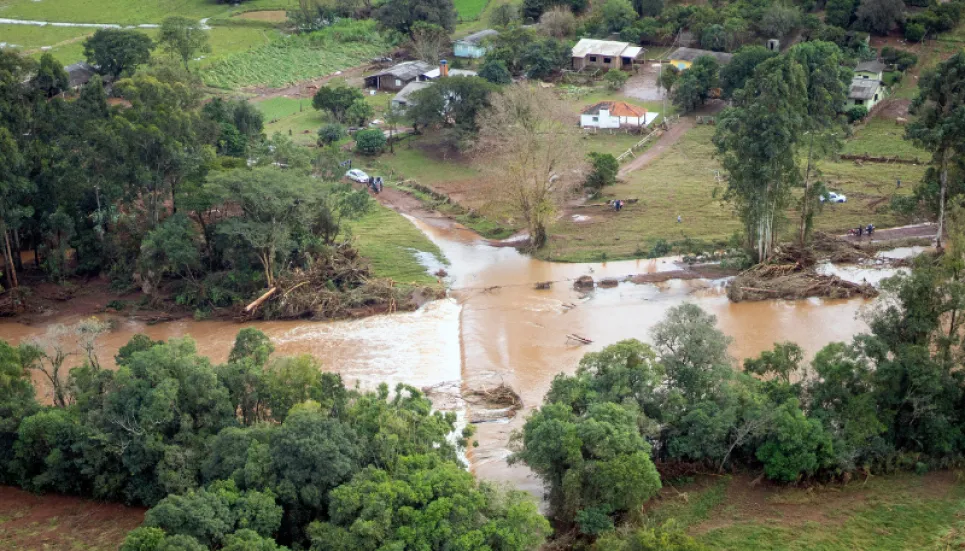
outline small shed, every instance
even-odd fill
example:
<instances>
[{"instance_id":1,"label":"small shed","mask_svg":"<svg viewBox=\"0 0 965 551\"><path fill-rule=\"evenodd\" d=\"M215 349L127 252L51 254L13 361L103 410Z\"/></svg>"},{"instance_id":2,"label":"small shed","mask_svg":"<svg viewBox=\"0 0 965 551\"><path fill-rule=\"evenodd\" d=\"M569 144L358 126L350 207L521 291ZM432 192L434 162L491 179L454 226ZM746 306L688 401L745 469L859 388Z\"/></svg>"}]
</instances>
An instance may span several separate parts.
<instances>
[{"instance_id":1,"label":"small shed","mask_svg":"<svg viewBox=\"0 0 965 551\"><path fill-rule=\"evenodd\" d=\"M860 62L854 69L854 78L867 79L881 81L883 80L883 74L886 68L885 64L877 60Z\"/></svg>"},{"instance_id":2,"label":"small shed","mask_svg":"<svg viewBox=\"0 0 965 551\"><path fill-rule=\"evenodd\" d=\"M886 90L880 80L867 78L855 77L852 81L849 91L847 107L864 106L870 111L876 105L886 96Z\"/></svg>"},{"instance_id":3,"label":"small shed","mask_svg":"<svg viewBox=\"0 0 965 551\"><path fill-rule=\"evenodd\" d=\"M620 101L603 101L584 108L581 113L581 127L586 128L614 129L621 128L641 128L647 126L657 117L657 113L649 113L645 108L639 107Z\"/></svg>"},{"instance_id":4,"label":"small shed","mask_svg":"<svg viewBox=\"0 0 965 551\"><path fill-rule=\"evenodd\" d=\"M383 71L365 77L365 87L372 88L379 90L400 91L409 83L418 81L421 75L426 72L431 70L434 66L422 61L406 61L393 66Z\"/></svg>"},{"instance_id":5,"label":"small shed","mask_svg":"<svg viewBox=\"0 0 965 551\"><path fill-rule=\"evenodd\" d=\"M720 65L727 65L731 60L733 55L728 53L685 47L680 47L668 56L669 62L679 70L684 70L689 68L695 60L700 57L707 56L714 57Z\"/></svg>"},{"instance_id":6,"label":"small shed","mask_svg":"<svg viewBox=\"0 0 965 551\"><path fill-rule=\"evenodd\" d=\"M95 69L92 66L85 62L79 62L64 67L68 77L70 89L75 89L85 85L96 73Z\"/></svg>"},{"instance_id":7,"label":"small shed","mask_svg":"<svg viewBox=\"0 0 965 551\"><path fill-rule=\"evenodd\" d=\"M454 42L454 53L455 57L468 58L481 58L489 51L490 47L485 44L487 38L496 37L499 33L495 29L486 29L469 35Z\"/></svg>"},{"instance_id":8,"label":"small shed","mask_svg":"<svg viewBox=\"0 0 965 551\"><path fill-rule=\"evenodd\" d=\"M414 104L413 103L410 96L420 90L427 88L433 84L431 81L419 81L409 83L393 97L392 102L393 107L404 109Z\"/></svg>"},{"instance_id":9,"label":"small shed","mask_svg":"<svg viewBox=\"0 0 965 551\"><path fill-rule=\"evenodd\" d=\"M626 42L591 39L583 38L572 49L571 65L573 69L580 70L590 67L600 67L612 70L631 70L639 55L644 51L642 47L632 45Z\"/></svg>"}]
</instances>

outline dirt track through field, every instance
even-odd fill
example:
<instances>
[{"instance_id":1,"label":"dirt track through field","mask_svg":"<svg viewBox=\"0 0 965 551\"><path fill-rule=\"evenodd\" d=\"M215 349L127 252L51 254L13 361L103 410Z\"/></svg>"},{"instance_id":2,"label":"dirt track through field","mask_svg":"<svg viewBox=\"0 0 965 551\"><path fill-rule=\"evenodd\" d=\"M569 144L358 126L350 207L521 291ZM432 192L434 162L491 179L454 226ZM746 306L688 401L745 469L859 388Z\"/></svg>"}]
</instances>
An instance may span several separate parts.
<instances>
[{"instance_id":1,"label":"dirt track through field","mask_svg":"<svg viewBox=\"0 0 965 551\"><path fill-rule=\"evenodd\" d=\"M671 127L669 131L660 136L654 145L622 167L617 175L621 177L646 166L665 152L672 146L677 143L684 134L695 125L695 119L691 118L681 118L677 124Z\"/></svg>"}]
</instances>

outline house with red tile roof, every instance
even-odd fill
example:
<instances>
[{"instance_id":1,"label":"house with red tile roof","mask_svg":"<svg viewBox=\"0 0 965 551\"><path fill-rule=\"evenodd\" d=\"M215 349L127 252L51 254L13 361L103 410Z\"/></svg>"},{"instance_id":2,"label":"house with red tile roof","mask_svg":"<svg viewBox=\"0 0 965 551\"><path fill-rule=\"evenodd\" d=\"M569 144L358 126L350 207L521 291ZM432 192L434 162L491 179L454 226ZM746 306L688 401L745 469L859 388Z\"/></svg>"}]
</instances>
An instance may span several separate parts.
<instances>
[{"instance_id":1,"label":"house with red tile roof","mask_svg":"<svg viewBox=\"0 0 965 551\"><path fill-rule=\"evenodd\" d=\"M649 118L646 108L639 107L620 101L603 101L587 107L581 111L581 127L588 128L614 129L621 128L643 128L657 116L654 112Z\"/></svg>"}]
</instances>

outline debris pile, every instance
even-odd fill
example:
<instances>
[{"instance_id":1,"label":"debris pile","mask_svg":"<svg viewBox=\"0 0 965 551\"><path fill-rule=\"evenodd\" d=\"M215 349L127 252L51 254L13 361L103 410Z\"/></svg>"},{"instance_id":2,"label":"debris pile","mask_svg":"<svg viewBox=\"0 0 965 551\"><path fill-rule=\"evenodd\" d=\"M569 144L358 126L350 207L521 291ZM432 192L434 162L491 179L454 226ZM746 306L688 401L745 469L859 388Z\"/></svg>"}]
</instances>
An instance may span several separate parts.
<instances>
[{"instance_id":1,"label":"debris pile","mask_svg":"<svg viewBox=\"0 0 965 551\"><path fill-rule=\"evenodd\" d=\"M591 290L595 287L595 283L592 277L588 275L584 275L579 277L574 283L574 288L578 290Z\"/></svg>"},{"instance_id":2,"label":"debris pile","mask_svg":"<svg viewBox=\"0 0 965 551\"><path fill-rule=\"evenodd\" d=\"M496 421L515 417L517 411L523 408L523 403L519 395L508 385L502 383L498 386L488 389L471 389L464 392L463 396L467 403L474 407L469 410L469 423L479 423Z\"/></svg>"},{"instance_id":3,"label":"debris pile","mask_svg":"<svg viewBox=\"0 0 965 551\"><path fill-rule=\"evenodd\" d=\"M730 284L727 291L729 299L734 302L776 299L800 299L812 297L835 298L850 298L859 296L869 298L877 297L878 291L871 284L850 282L833 275L818 274L815 267L819 260L844 263L860 263L873 259L873 254L869 254L856 244L821 233L816 233L810 247L803 248L796 244L784 244L778 247L766 263L759 264L739 274Z\"/></svg>"}]
</instances>

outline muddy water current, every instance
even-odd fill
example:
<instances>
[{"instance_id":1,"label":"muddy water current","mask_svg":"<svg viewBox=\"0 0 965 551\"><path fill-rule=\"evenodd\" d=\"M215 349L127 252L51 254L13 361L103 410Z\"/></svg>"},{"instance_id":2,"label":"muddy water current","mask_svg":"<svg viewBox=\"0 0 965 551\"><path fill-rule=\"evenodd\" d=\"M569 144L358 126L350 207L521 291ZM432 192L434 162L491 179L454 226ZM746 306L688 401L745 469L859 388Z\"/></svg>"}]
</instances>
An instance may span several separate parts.
<instances>
[{"instance_id":1,"label":"muddy water current","mask_svg":"<svg viewBox=\"0 0 965 551\"><path fill-rule=\"evenodd\" d=\"M125 320L99 341L99 356L106 361L135 333L145 333L158 340L191 335L201 353L218 362L225 360L238 330L248 325L260 328L274 341L278 354L312 354L321 360L326 368L342 373L346 380L370 387L379 382L407 382L420 387L437 386L444 392L435 398L437 407L466 413L458 389L488 387L503 382L518 390L527 409L538 405L556 373L573 371L582 355L626 338L648 339L649 330L672 306L691 301L717 316L720 329L733 338L732 355L737 359L757 354L777 341L794 340L811 354L829 342L848 339L867 327L858 314L867 302L861 299L839 301L817 300L732 303L725 297L724 282L711 280L673 280L656 284L623 283L585 293L573 289L573 279L586 274L597 280L679 269L672 259L641 260L592 264L560 264L534 260L509 247L492 247L468 230L437 219L411 220L445 252L451 297L427 304L417 311L341 322L282 321L245 324L189 320L147 325ZM540 485L525 468L507 466L509 434L522 424L522 414L513 420L478 424L478 445L469 457L473 470L482 478L509 482L538 494ZM0 322L0 338L15 342L43 333L44 326ZM419 255L433 272L439 261L430 255ZM572 333L593 341L586 346L567 337ZM76 321L53 313L50 322L69 323ZM535 282L553 282L548 290L535 290Z\"/></svg>"}]
</instances>

